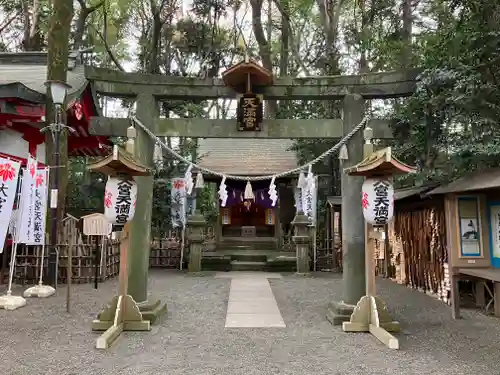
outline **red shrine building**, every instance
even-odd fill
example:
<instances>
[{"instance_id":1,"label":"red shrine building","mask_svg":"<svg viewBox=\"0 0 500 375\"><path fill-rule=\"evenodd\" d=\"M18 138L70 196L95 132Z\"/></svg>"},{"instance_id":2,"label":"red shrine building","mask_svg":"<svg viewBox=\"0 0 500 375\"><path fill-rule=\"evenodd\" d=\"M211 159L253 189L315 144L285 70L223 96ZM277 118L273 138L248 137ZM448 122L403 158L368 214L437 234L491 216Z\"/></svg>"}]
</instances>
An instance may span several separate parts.
<instances>
[{"instance_id":1,"label":"red shrine building","mask_svg":"<svg viewBox=\"0 0 500 375\"><path fill-rule=\"evenodd\" d=\"M23 52L21 53L0 53L0 156L8 157L25 163L28 152L37 158L40 163L46 163L45 136L39 130L46 126L45 119L46 89L45 85L47 70L47 52ZM88 133L90 117L99 115L97 102L89 84L85 78L82 56L80 52L72 52L69 57L67 82L71 87L68 92L66 109L67 119L66 123L74 129L75 133L69 133L68 140L68 156L98 156L105 152L110 143L106 137L92 136Z\"/></svg>"}]
</instances>

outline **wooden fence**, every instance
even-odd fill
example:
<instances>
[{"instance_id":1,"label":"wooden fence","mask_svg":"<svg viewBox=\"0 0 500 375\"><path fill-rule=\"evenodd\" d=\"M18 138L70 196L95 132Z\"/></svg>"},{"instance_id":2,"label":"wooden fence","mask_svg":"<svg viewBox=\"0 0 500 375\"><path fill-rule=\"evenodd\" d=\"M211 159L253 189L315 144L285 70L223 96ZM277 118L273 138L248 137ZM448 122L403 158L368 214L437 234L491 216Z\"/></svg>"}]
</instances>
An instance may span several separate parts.
<instances>
[{"instance_id":1,"label":"wooden fence","mask_svg":"<svg viewBox=\"0 0 500 375\"><path fill-rule=\"evenodd\" d=\"M98 279L101 281L117 276L119 271L119 242L105 239L103 244L97 244L96 238L92 238L84 242L70 245L66 244L58 246L59 255L58 258L58 283L67 283L68 251L72 250L72 283L78 284L91 282L95 279L96 258L95 253L99 250ZM41 258L41 246L32 246L18 245L15 271L13 281L18 284L34 284L38 282ZM48 260L46 254L43 258L44 264L43 270L44 274L44 278L47 278L48 266ZM8 270L3 272L8 276Z\"/></svg>"},{"instance_id":2,"label":"wooden fence","mask_svg":"<svg viewBox=\"0 0 500 375\"><path fill-rule=\"evenodd\" d=\"M438 207L434 207L398 213L390 227L389 236L391 247L391 263L393 267L392 277L395 281L434 295L448 303L449 298L450 284L448 269L446 245L446 232L444 210Z\"/></svg>"},{"instance_id":3,"label":"wooden fence","mask_svg":"<svg viewBox=\"0 0 500 375\"><path fill-rule=\"evenodd\" d=\"M68 251L72 250L72 283L90 283L94 281L96 265L96 251L99 251L98 273L100 282L118 276L120 259L119 248L119 240L112 240L106 237L99 238L82 235L79 229L75 225L76 221L68 220L66 224L64 238L66 243L58 246L58 283L67 283ZM151 242L149 264L151 268L158 268L179 269L181 260L182 232L178 230L171 230L165 238L154 238ZM15 283L25 285L38 283L40 264L42 258L41 253L41 247L18 245L15 271L13 279ZM11 248L6 248L3 256L0 271L0 284L8 282L8 266L10 262ZM215 243L215 230L210 227L205 230L205 242L207 249L213 248ZM185 250L183 255L184 261L183 268L187 267L187 262L189 258L188 240L186 235L184 242ZM48 262L47 255L44 259L43 276L47 279Z\"/></svg>"},{"instance_id":4,"label":"wooden fence","mask_svg":"<svg viewBox=\"0 0 500 375\"><path fill-rule=\"evenodd\" d=\"M338 236L334 239L320 239L317 241L316 254L316 271L331 271L340 272L342 269L342 250L341 246L340 237Z\"/></svg>"}]
</instances>

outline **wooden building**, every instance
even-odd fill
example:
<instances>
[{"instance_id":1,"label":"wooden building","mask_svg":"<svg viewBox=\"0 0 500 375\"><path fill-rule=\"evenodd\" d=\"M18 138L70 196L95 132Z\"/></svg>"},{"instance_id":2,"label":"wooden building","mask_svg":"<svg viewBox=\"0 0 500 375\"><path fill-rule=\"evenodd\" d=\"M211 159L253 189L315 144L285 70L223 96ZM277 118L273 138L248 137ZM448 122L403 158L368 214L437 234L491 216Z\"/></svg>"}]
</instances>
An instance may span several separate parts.
<instances>
[{"instance_id":1,"label":"wooden building","mask_svg":"<svg viewBox=\"0 0 500 375\"><path fill-rule=\"evenodd\" d=\"M295 195L294 190L297 183L297 176L290 176L276 181L278 200L276 207L272 207L268 192L270 180L257 181L251 183L255 199L244 199L244 193L247 181L226 180L228 199L225 207L220 206L220 201L216 198L219 203L219 215L215 230L216 232L217 252L204 252L204 263L210 262L209 258L220 259L223 253L228 262L233 264L232 269L260 269L276 257L281 255L283 262L291 261L294 265L295 253L286 254L282 251L284 242L291 234L291 223L295 215ZM200 166L226 174L249 176L266 176L297 168L297 160L295 152L289 149L294 141L279 139L226 139L208 138L199 140ZM206 180L217 184L217 192L221 179L215 176L204 176ZM238 266L238 255L245 260Z\"/></svg>"},{"instance_id":2,"label":"wooden building","mask_svg":"<svg viewBox=\"0 0 500 375\"><path fill-rule=\"evenodd\" d=\"M441 197L444 202L446 226L446 240L451 279L451 300L453 308L453 316L458 318L460 305L459 286L459 280L471 280L475 282L474 292L477 305L487 308L495 301L500 301L500 168L496 168L469 174L449 184L441 186L427 193L430 198ZM495 315L500 317L500 303L496 302L494 306Z\"/></svg>"},{"instance_id":3,"label":"wooden building","mask_svg":"<svg viewBox=\"0 0 500 375\"><path fill-rule=\"evenodd\" d=\"M0 157L6 157L26 165L28 154L37 157L40 166L46 165L45 135L39 131L47 125L45 118L46 88L44 84L46 80L47 70L47 52L21 52L19 53L0 53ZM95 156L105 154L110 144L107 137L89 135L89 126L90 116L98 116L98 105L89 83L85 78L82 53L74 52L69 55L67 83L71 86L67 94L66 123L75 130L68 135L68 156ZM7 240L7 247L11 244L11 240Z\"/></svg>"},{"instance_id":4,"label":"wooden building","mask_svg":"<svg viewBox=\"0 0 500 375\"><path fill-rule=\"evenodd\" d=\"M45 163L46 159L45 148L45 135L39 130L46 126L45 119L46 88L44 84L46 80L47 68L47 52L21 52L19 53L0 53L0 156L6 156L25 163L28 153L37 157L41 163ZM90 86L84 76L82 57L80 53L74 52L69 55L68 77L67 82L71 86L69 90L66 111L67 124L76 131L68 136L68 153L72 156L80 156L87 155L94 156L101 155L109 143L107 137L90 136L88 131L90 117L98 115L98 107Z\"/></svg>"},{"instance_id":5,"label":"wooden building","mask_svg":"<svg viewBox=\"0 0 500 375\"><path fill-rule=\"evenodd\" d=\"M247 200L243 197L247 181L226 180L228 199L225 207L219 206L219 220L217 228L219 242L245 237L251 237L271 240L278 244L282 235L286 232L295 214L294 186L292 182L297 176L292 176L276 181L278 193L278 204L273 208L268 192L270 180L251 182L253 192L255 199ZM295 152L290 150L293 143L291 140L269 139L226 139L208 138L199 140L200 166L219 172L229 174L247 176L255 176L272 175L298 167ZM219 185L222 179L211 176L206 177Z\"/></svg>"}]
</instances>

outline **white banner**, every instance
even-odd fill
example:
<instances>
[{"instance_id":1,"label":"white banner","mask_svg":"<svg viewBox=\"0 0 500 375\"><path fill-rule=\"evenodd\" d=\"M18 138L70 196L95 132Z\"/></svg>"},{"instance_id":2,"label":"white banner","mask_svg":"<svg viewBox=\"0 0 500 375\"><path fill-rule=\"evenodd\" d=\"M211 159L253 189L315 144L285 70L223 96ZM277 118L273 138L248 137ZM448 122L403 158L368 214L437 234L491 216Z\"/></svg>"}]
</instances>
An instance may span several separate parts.
<instances>
[{"instance_id":1,"label":"white banner","mask_svg":"<svg viewBox=\"0 0 500 375\"><path fill-rule=\"evenodd\" d=\"M20 163L4 158L0 158L0 253L2 252L10 222L15 198L17 191L17 187L20 169Z\"/></svg>"},{"instance_id":2,"label":"white banner","mask_svg":"<svg viewBox=\"0 0 500 375\"><path fill-rule=\"evenodd\" d=\"M48 189L48 168L44 168L42 169L38 169L35 178L33 206L33 227L31 239L29 245L45 245L45 233L47 213Z\"/></svg>"},{"instance_id":3,"label":"white banner","mask_svg":"<svg viewBox=\"0 0 500 375\"><path fill-rule=\"evenodd\" d=\"M301 189L297 187L294 187L295 205L297 213L301 208L304 214L308 217L312 224L316 225L317 205L317 189L318 191L317 182L317 178L315 177L311 187L309 188Z\"/></svg>"},{"instance_id":4,"label":"white banner","mask_svg":"<svg viewBox=\"0 0 500 375\"><path fill-rule=\"evenodd\" d=\"M294 195L296 212L302 211L303 209L303 196L302 189L297 187L294 187Z\"/></svg>"},{"instance_id":5,"label":"white banner","mask_svg":"<svg viewBox=\"0 0 500 375\"><path fill-rule=\"evenodd\" d=\"M310 187L308 187L302 191L302 201L303 211L306 216L311 220L312 220L313 210L313 196L314 186Z\"/></svg>"},{"instance_id":6,"label":"white banner","mask_svg":"<svg viewBox=\"0 0 500 375\"><path fill-rule=\"evenodd\" d=\"M315 177L313 190L312 191L312 211L311 216L313 225L316 226L317 222L317 215L318 187L318 179L319 178Z\"/></svg>"},{"instance_id":7,"label":"white banner","mask_svg":"<svg viewBox=\"0 0 500 375\"><path fill-rule=\"evenodd\" d=\"M186 188L185 179L182 177L172 178L171 195L171 219L173 227L178 227L186 225Z\"/></svg>"},{"instance_id":8,"label":"white banner","mask_svg":"<svg viewBox=\"0 0 500 375\"><path fill-rule=\"evenodd\" d=\"M30 155L27 162L27 168L23 169L21 193L19 206L20 212L17 219L16 230L16 242L28 244L33 240L33 208L35 197L35 180L37 172L37 160Z\"/></svg>"}]
</instances>

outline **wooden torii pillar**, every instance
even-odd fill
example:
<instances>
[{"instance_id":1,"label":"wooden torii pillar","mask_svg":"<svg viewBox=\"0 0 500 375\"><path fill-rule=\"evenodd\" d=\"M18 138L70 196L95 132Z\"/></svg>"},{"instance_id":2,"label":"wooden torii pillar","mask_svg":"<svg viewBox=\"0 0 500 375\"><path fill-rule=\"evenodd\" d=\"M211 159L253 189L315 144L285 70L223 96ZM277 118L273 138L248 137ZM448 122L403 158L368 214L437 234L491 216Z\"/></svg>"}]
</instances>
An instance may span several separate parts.
<instances>
[{"instance_id":1,"label":"wooden torii pillar","mask_svg":"<svg viewBox=\"0 0 500 375\"><path fill-rule=\"evenodd\" d=\"M86 67L85 74L95 92L106 96L136 98L136 117L158 137L225 138L318 139L338 139L352 130L363 118L365 100L403 97L413 94L419 70L414 70L346 76L318 77L284 77L274 78L272 84L265 86L255 86L254 92L260 94L266 100L342 100L344 106L343 119L264 119L258 131L240 131L233 119L212 119L190 118L173 119L159 117L157 101L162 100L215 100L223 98L235 99L238 93L221 79L215 78L202 79L122 72L103 68ZM358 192L362 184L362 178L342 174L342 195L344 255L344 301L333 305L329 312L335 325L349 319L355 304L364 293L365 275L359 270L364 268L364 230ZM130 293L139 304L143 313L151 312L150 318L154 320L155 312L163 305L147 301L147 285L152 199L152 177L141 177L137 179L139 192L137 216L143 219L133 221L130 231L130 244L131 268L129 272ZM131 123L129 119L99 117L91 119L90 132L96 135L123 137ZM154 142L145 132L138 130L135 154L137 160L147 166L152 166ZM349 159L342 165L347 168L363 157L362 135L358 133L347 145ZM376 139L389 139L393 137L388 121L372 118L367 125L372 128Z\"/></svg>"}]
</instances>

